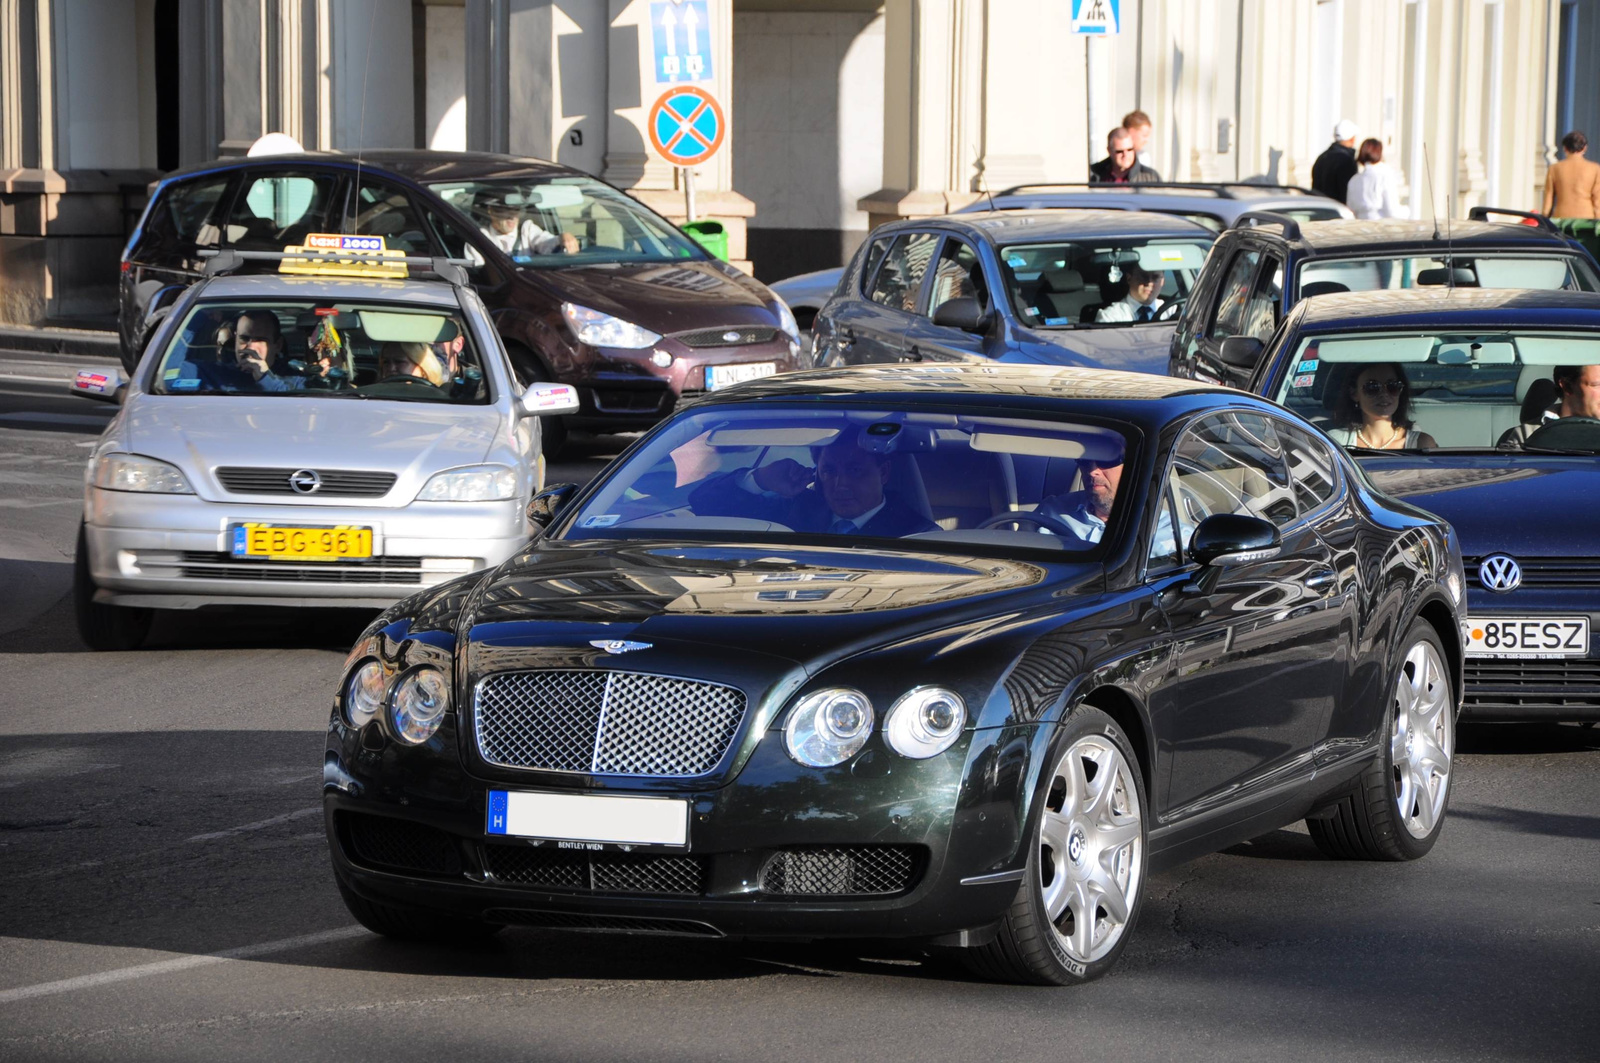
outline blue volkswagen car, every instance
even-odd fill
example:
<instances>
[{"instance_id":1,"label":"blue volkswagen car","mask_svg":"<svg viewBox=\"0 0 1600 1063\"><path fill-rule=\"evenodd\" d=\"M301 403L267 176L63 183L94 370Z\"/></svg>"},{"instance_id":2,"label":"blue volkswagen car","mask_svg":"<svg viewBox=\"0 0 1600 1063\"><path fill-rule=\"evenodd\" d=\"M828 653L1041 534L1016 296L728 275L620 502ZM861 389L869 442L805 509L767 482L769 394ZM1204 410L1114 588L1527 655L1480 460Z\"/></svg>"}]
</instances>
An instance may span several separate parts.
<instances>
[{"instance_id":1,"label":"blue volkswagen car","mask_svg":"<svg viewBox=\"0 0 1600 1063\"><path fill-rule=\"evenodd\" d=\"M1349 448L1372 482L1382 491L1446 518L1458 534L1467 580L1464 716L1485 719L1600 720L1600 293L1459 288L1326 295L1298 303L1269 347L1251 387L1324 427Z\"/></svg>"}]
</instances>

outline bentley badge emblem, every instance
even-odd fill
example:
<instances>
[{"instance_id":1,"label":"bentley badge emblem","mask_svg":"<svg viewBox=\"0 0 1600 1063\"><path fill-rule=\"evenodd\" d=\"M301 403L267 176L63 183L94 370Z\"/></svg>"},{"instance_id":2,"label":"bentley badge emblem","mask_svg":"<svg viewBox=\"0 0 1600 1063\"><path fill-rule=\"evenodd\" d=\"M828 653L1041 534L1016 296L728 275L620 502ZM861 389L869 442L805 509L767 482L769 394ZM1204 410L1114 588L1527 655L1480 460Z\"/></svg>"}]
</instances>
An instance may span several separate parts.
<instances>
[{"instance_id":1,"label":"bentley badge emblem","mask_svg":"<svg viewBox=\"0 0 1600 1063\"><path fill-rule=\"evenodd\" d=\"M610 640L598 639L590 641L590 645L611 654L621 654L651 648L652 644L646 642L623 640Z\"/></svg>"},{"instance_id":2,"label":"bentley badge emblem","mask_svg":"<svg viewBox=\"0 0 1600 1063\"><path fill-rule=\"evenodd\" d=\"M319 473L312 469L300 469L291 473L288 479L289 484L293 491L302 494L313 494L320 490L322 483Z\"/></svg>"},{"instance_id":3,"label":"bentley badge emblem","mask_svg":"<svg viewBox=\"0 0 1600 1063\"><path fill-rule=\"evenodd\" d=\"M1511 557L1504 555L1494 555L1484 559L1479 568L1479 577L1483 587L1496 592L1509 592L1518 588L1522 581L1522 572L1517 562Z\"/></svg>"}]
</instances>

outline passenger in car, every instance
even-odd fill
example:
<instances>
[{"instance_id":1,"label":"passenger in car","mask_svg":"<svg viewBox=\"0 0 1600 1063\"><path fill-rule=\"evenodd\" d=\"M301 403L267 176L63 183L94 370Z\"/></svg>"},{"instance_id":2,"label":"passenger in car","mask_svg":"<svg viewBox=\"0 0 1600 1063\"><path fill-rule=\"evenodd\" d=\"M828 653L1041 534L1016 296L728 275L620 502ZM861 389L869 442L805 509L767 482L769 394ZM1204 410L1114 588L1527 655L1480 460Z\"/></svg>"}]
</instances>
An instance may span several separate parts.
<instances>
[{"instance_id":1,"label":"passenger in car","mask_svg":"<svg viewBox=\"0 0 1600 1063\"><path fill-rule=\"evenodd\" d=\"M1334 426L1328 429L1328 435L1343 446L1370 449L1433 449L1438 445L1431 435L1416 430L1409 415L1409 398L1407 381L1399 365L1392 363L1374 363L1363 367L1348 386L1335 411Z\"/></svg>"},{"instance_id":2,"label":"passenger in car","mask_svg":"<svg viewBox=\"0 0 1600 1063\"><path fill-rule=\"evenodd\" d=\"M1165 282L1165 274L1160 271L1149 271L1136 264L1131 264L1123 268L1123 276L1128 288L1127 295L1122 299L1105 307L1096 313L1096 323L1139 322L1153 321L1163 302L1158 295Z\"/></svg>"},{"instance_id":3,"label":"passenger in car","mask_svg":"<svg viewBox=\"0 0 1600 1063\"><path fill-rule=\"evenodd\" d=\"M741 468L708 481L690 493L689 503L695 514L744 517L781 523L795 531L883 537L897 537L938 530L936 523L919 513L895 491L886 487L891 471L891 456L863 448L861 430L852 427L842 432L830 445L812 448L815 469L786 458L757 468Z\"/></svg>"},{"instance_id":4,"label":"passenger in car","mask_svg":"<svg viewBox=\"0 0 1600 1063\"><path fill-rule=\"evenodd\" d=\"M1556 366L1552 374L1556 389L1555 401L1550 402L1537 420L1528 420L1506 431L1497 442L1498 449L1520 450L1534 431L1553 421L1568 417L1583 417L1600 419L1600 365L1581 366ZM1522 416L1526 419L1532 413L1525 404Z\"/></svg>"},{"instance_id":5,"label":"passenger in car","mask_svg":"<svg viewBox=\"0 0 1600 1063\"><path fill-rule=\"evenodd\" d=\"M175 379L168 384L168 390L200 390L232 392L286 392L304 390L306 382L304 377L277 371L284 352L284 341L277 316L269 309L243 311L234 321L232 327L232 361L186 362ZM178 386L177 380L199 380L201 388ZM225 329L218 329L219 340Z\"/></svg>"},{"instance_id":6,"label":"passenger in car","mask_svg":"<svg viewBox=\"0 0 1600 1063\"><path fill-rule=\"evenodd\" d=\"M1078 478L1083 486L1081 490L1043 498L1035 508L1034 513L1063 524L1086 544L1099 543L1105 533L1122 475L1124 458L1119 455L1113 458L1099 459L1082 458L1078 463ZM1155 554L1176 554L1171 526L1170 513L1164 508L1157 522Z\"/></svg>"},{"instance_id":7,"label":"passenger in car","mask_svg":"<svg viewBox=\"0 0 1600 1063\"><path fill-rule=\"evenodd\" d=\"M428 344L417 342L387 342L382 347L379 360L379 380L410 377L423 380L436 387L443 387L446 382L444 368Z\"/></svg>"},{"instance_id":8,"label":"passenger in car","mask_svg":"<svg viewBox=\"0 0 1600 1063\"><path fill-rule=\"evenodd\" d=\"M493 244L512 257L561 253L572 254L579 250L577 238L571 233L554 234L547 231L530 218L523 218L519 209L508 202L503 191L479 192L474 202L474 214L487 220L487 225L480 225L480 230ZM481 265L482 257L469 243L465 249L466 257Z\"/></svg>"}]
</instances>

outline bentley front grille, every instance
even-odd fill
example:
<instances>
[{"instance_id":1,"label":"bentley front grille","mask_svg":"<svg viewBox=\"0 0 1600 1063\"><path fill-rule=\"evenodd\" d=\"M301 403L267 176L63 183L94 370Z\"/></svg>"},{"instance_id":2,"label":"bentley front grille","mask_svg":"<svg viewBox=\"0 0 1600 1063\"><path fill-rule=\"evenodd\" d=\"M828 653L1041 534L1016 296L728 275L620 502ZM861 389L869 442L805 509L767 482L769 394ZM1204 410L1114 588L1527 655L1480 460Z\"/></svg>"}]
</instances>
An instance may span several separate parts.
<instances>
[{"instance_id":1,"label":"bentley front grille","mask_svg":"<svg viewBox=\"0 0 1600 1063\"><path fill-rule=\"evenodd\" d=\"M704 865L698 856L667 856L581 851L492 844L483 846L485 868L499 884L588 892L694 896L704 894Z\"/></svg>"},{"instance_id":2,"label":"bentley front grille","mask_svg":"<svg viewBox=\"0 0 1600 1063\"><path fill-rule=\"evenodd\" d=\"M235 494L277 494L304 497L381 497L389 492L398 478L395 473L359 470L308 469L289 467L218 467L216 471L217 478L226 490ZM315 472L316 490L306 490L312 481L308 476L300 481L304 486L297 490L292 478L299 472Z\"/></svg>"},{"instance_id":3,"label":"bentley front grille","mask_svg":"<svg viewBox=\"0 0 1600 1063\"><path fill-rule=\"evenodd\" d=\"M1520 710L1540 710L1547 713L1579 709L1582 716L1600 713L1600 660L1591 658L1535 659L1469 658L1464 662L1465 693L1463 710L1469 713L1516 712Z\"/></svg>"},{"instance_id":4,"label":"bentley front grille","mask_svg":"<svg viewBox=\"0 0 1600 1063\"><path fill-rule=\"evenodd\" d=\"M504 673L488 677L479 684L474 703L474 727L478 749L485 762L504 767L623 776L690 777L711 773L729 749L744 715L747 700L740 689L707 682L641 673L600 670L554 670Z\"/></svg>"},{"instance_id":5,"label":"bentley front grille","mask_svg":"<svg viewBox=\"0 0 1600 1063\"><path fill-rule=\"evenodd\" d=\"M761 890L768 894L819 896L891 895L905 892L914 885L918 862L916 849L904 846L856 846L835 848L798 849L781 852L767 863L761 874Z\"/></svg>"}]
</instances>

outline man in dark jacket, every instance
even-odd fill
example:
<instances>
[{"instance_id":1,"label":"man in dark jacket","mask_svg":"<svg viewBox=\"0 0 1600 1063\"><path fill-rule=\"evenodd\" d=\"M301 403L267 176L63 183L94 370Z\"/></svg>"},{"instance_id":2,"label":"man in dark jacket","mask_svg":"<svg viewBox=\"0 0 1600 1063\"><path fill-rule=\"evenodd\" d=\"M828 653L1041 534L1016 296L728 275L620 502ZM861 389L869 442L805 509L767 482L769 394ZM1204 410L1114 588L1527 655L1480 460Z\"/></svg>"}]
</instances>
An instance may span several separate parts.
<instances>
[{"instance_id":1,"label":"man in dark jacket","mask_svg":"<svg viewBox=\"0 0 1600 1063\"><path fill-rule=\"evenodd\" d=\"M1107 143L1108 157L1090 165L1090 184L1132 184L1155 183L1161 181L1158 174L1138 161L1134 138L1126 128L1118 127L1108 134Z\"/></svg>"},{"instance_id":2,"label":"man in dark jacket","mask_svg":"<svg viewBox=\"0 0 1600 1063\"><path fill-rule=\"evenodd\" d=\"M1342 203L1346 201L1348 184L1359 171L1354 144L1359 132L1357 125L1349 119L1341 119L1334 128L1334 142L1317 158L1312 169L1312 189L1319 194L1335 199Z\"/></svg>"},{"instance_id":3,"label":"man in dark jacket","mask_svg":"<svg viewBox=\"0 0 1600 1063\"><path fill-rule=\"evenodd\" d=\"M890 470L890 456L863 448L861 432L849 428L827 446L813 449L816 465L814 471L789 458L752 469L740 469L709 481L690 493L690 506L697 515L722 515L772 521L799 532L895 538L938 528L886 486Z\"/></svg>"}]
</instances>

